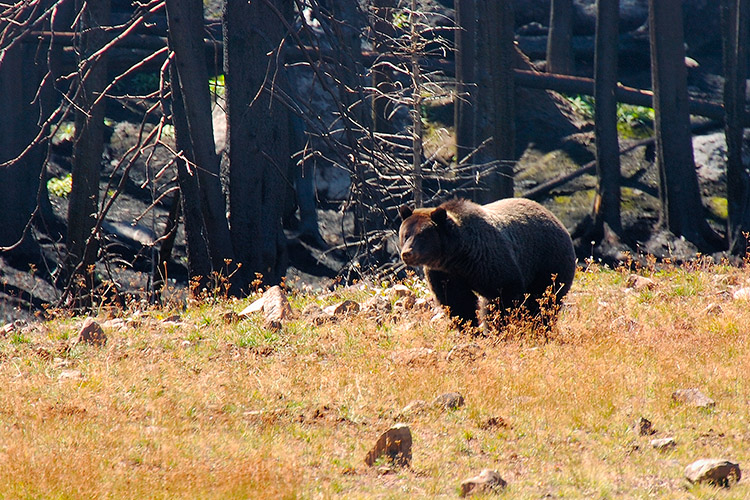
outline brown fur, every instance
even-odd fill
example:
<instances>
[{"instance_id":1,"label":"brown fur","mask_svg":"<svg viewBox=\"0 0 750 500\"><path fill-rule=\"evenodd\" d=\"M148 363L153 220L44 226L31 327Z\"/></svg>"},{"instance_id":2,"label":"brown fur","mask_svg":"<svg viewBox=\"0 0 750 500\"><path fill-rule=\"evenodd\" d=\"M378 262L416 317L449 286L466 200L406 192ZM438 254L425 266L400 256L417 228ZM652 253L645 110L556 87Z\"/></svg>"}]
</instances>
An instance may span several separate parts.
<instances>
[{"instance_id":1,"label":"brown fur","mask_svg":"<svg viewBox=\"0 0 750 500\"><path fill-rule=\"evenodd\" d=\"M481 206L469 201L460 199L449 201L436 208L409 209L403 206L400 211L403 220L399 232L402 260L409 266L422 265L429 284L439 303L448 307L452 315L477 325L478 296L498 302L502 310L524 304L533 315L539 312L538 301L553 282L553 275L557 301L570 289L575 271L575 255L571 238L562 223L550 212L539 204L528 199L511 198Z\"/></svg>"}]
</instances>

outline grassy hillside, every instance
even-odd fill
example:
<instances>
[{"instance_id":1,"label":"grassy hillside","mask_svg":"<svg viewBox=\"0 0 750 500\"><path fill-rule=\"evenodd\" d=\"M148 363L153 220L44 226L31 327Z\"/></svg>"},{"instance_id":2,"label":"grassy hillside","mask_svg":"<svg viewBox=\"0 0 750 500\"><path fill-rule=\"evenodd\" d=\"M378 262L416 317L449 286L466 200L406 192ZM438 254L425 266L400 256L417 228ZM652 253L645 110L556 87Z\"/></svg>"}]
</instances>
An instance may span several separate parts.
<instances>
[{"instance_id":1,"label":"grassy hillside","mask_svg":"<svg viewBox=\"0 0 750 500\"><path fill-rule=\"evenodd\" d=\"M591 264L580 270L561 316L549 339L516 325L502 339L464 334L420 301L397 299L388 287L359 286L323 295L301 292L289 294L295 317L277 330L266 328L260 314L238 321L229 312L242 310L250 301L212 301L186 308L99 313L108 341L103 347L74 342L83 319L65 318L15 329L0 340L0 498L456 498L460 481L489 466L508 482L504 498L750 498L750 481L743 479L728 489L686 484L684 466L700 458L728 458L750 471L750 302L732 297L737 289L750 285L748 270L718 265L637 269L637 274L654 282L629 280L630 271L603 269ZM408 423L414 440L411 468L367 467L363 459L380 434L396 422ZM330 305L349 299L362 304L375 295L385 296L376 312L359 312L323 323L301 313L309 304ZM673 401L671 393L680 388L697 388L716 402L713 408L697 408ZM438 395L457 390L466 403L454 410L431 405ZM674 437L677 446L661 452L651 447L651 438ZM652 421L655 435L640 436L632 427L642 417ZM405 284L420 297L430 296L416 278Z\"/></svg>"}]
</instances>

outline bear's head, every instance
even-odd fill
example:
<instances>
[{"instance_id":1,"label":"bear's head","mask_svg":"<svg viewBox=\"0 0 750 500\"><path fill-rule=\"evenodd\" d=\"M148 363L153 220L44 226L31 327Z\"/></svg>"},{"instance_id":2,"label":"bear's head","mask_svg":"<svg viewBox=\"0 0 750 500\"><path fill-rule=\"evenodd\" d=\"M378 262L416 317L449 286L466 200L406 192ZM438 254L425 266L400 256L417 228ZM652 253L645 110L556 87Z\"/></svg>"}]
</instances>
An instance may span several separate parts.
<instances>
[{"instance_id":1,"label":"bear's head","mask_svg":"<svg viewBox=\"0 0 750 500\"><path fill-rule=\"evenodd\" d=\"M444 207L412 209L407 206L402 206L399 210L402 221L399 232L399 237L401 249L401 257L405 264L412 266L421 265L431 267L438 267L444 256L443 241L447 219L447 213Z\"/></svg>"}]
</instances>

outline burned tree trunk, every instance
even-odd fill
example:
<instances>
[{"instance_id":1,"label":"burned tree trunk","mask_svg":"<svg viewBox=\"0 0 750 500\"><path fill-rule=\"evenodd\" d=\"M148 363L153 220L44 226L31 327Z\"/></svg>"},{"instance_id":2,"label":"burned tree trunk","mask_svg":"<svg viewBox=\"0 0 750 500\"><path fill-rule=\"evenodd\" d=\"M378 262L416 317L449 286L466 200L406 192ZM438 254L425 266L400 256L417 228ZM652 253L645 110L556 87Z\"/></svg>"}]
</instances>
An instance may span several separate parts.
<instances>
[{"instance_id":1,"label":"burned tree trunk","mask_svg":"<svg viewBox=\"0 0 750 500\"><path fill-rule=\"evenodd\" d=\"M748 32L750 21L750 0L722 0L722 23L724 30L724 71L725 75L724 96L724 107L726 111L725 131L727 146L727 185L728 219L727 236L730 253L744 258L749 249L748 242L750 227L750 173L742 158L744 130L743 125L743 117L746 105L746 81L748 74Z\"/></svg>"},{"instance_id":2,"label":"burned tree trunk","mask_svg":"<svg viewBox=\"0 0 750 500\"><path fill-rule=\"evenodd\" d=\"M455 35L456 51L455 55L456 95L454 99L454 122L456 141L456 161L460 163L473 152L476 146L475 127L475 114L476 80L475 76L477 24L476 19L476 0L455 0L457 29Z\"/></svg>"},{"instance_id":3,"label":"burned tree trunk","mask_svg":"<svg viewBox=\"0 0 750 500\"><path fill-rule=\"evenodd\" d=\"M188 265L188 273L191 283L191 292L197 296L209 285L208 281L213 270L209 250L208 233L206 229L203 214L198 176L194 167L189 164L189 158L193 157L188 125L180 87L174 83L179 81L176 69L173 65L170 69L172 85L172 120L175 131L175 139L178 150L183 152L182 156L177 159L177 179L181 195L180 199L184 222ZM165 275L161 274L154 278L155 283L165 279ZM158 272L163 274L164 270L160 265Z\"/></svg>"},{"instance_id":4,"label":"burned tree trunk","mask_svg":"<svg viewBox=\"0 0 750 500\"><path fill-rule=\"evenodd\" d=\"M81 45L79 68L79 98L76 104L75 132L72 167L72 189L69 197L67 247L68 253L66 265L68 284L72 286L73 299L81 298L94 287L93 267L98 250L97 236L92 233L96 225L99 197L99 180L104 148L104 124L105 100L95 102L107 85L107 53L102 54L98 59L90 57L108 42L108 34L103 28L109 24L110 0L102 0L98 2L78 2L77 5L83 9L79 14Z\"/></svg>"},{"instance_id":5,"label":"burned tree trunk","mask_svg":"<svg viewBox=\"0 0 750 500\"><path fill-rule=\"evenodd\" d=\"M3 222L0 226L0 247L7 247L9 254L29 263L38 261L39 248L29 233L31 218L36 208L44 159L42 146L36 146L18 159L40 130L37 123L38 114L29 110L42 76L34 56L34 47L18 43L5 52L0 68L0 107L3 111L0 117L0 163L8 161L9 165L0 167L0 211L3 215Z\"/></svg>"},{"instance_id":6,"label":"burned tree trunk","mask_svg":"<svg viewBox=\"0 0 750 500\"><path fill-rule=\"evenodd\" d=\"M256 274L261 274L265 283L279 282L287 267L286 241L282 228L282 221L287 181L285 175L290 156L288 111L273 98L274 75L279 75L277 51L286 33L279 16L289 16L292 8L292 0L262 0L251 2L225 2L223 15L225 80L228 117L227 138L229 161L229 188L231 235L236 258L243 266L241 270L243 286L249 287Z\"/></svg>"},{"instance_id":7,"label":"burned tree trunk","mask_svg":"<svg viewBox=\"0 0 750 500\"><path fill-rule=\"evenodd\" d=\"M546 69L548 73L567 74L573 74L574 64L572 45L573 7L573 0L551 0L550 13L550 19L547 43Z\"/></svg>"},{"instance_id":8,"label":"burned tree trunk","mask_svg":"<svg viewBox=\"0 0 750 500\"><path fill-rule=\"evenodd\" d=\"M702 251L715 251L722 247L722 242L708 224L701 198L693 154L687 91L687 72L684 60L685 56L682 16L682 2L678 0L649 0L649 24L651 51L652 83L654 94L655 123L657 162L659 174L659 192L662 206L661 225L675 235L684 237L693 243Z\"/></svg>"},{"instance_id":9,"label":"burned tree trunk","mask_svg":"<svg viewBox=\"0 0 750 500\"><path fill-rule=\"evenodd\" d=\"M188 155L199 183L199 197L213 271L227 275L226 262L234 259L226 212L225 201L220 182L220 160L215 151L211 112L211 101L208 84L209 79L204 47L203 4L201 0L167 0L166 5L170 47L174 52L172 88L180 91L173 94L173 99L181 95L187 133ZM175 125L184 125L178 121Z\"/></svg>"},{"instance_id":10,"label":"burned tree trunk","mask_svg":"<svg viewBox=\"0 0 750 500\"><path fill-rule=\"evenodd\" d=\"M595 87L594 91L595 105L595 125L596 159L598 183L594 207L594 225L597 232L602 232L605 225L618 234L621 230L620 203L620 187L621 181L617 124L617 103L615 92L617 84L618 50L618 26L619 8L617 0L597 0L597 9L595 64Z\"/></svg>"},{"instance_id":11,"label":"burned tree trunk","mask_svg":"<svg viewBox=\"0 0 750 500\"><path fill-rule=\"evenodd\" d=\"M477 68L482 68L476 75L478 83L477 94L477 108L484 110L478 130L479 139L491 138L490 148L478 155L479 160L492 166L484 182L485 188L477 192L476 201L486 203L499 199L513 196L513 161L515 157L515 88L513 68L515 55L513 11L510 2L480 2L477 6L478 29L479 39L477 57Z\"/></svg>"}]
</instances>

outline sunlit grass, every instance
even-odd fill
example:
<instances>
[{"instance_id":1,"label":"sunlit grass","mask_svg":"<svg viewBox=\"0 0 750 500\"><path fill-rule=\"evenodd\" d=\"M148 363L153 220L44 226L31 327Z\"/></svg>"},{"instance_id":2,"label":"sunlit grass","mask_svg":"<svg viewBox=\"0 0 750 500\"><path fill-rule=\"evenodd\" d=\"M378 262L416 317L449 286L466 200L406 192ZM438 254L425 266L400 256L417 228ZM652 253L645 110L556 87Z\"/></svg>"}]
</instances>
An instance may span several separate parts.
<instances>
[{"instance_id":1,"label":"sunlit grass","mask_svg":"<svg viewBox=\"0 0 750 500\"><path fill-rule=\"evenodd\" d=\"M590 262L580 269L555 328L546 336L473 337L456 329L428 309L394 310L382 319L362 313L314 326L299 313L311 302L323 307L349 299L362 303L377 293L396 303L383 286L344 288L322 296L298 292L289 297L297 316L275 331L265 327L262 317L227 322L224 314L244 308L252 300L202 303L185 308L122 313L126 326L105 329L109 339L104 348L70 344L82 320L61 318L0 338L0 498L417 498L456 497L460 481L486 467L495 468L508 481L507 498L748 498L750 490L744 479L728 490L685 485L684 467L698 458L721 457L750 465L750 381L750 306L731 297L736 288L750 285L748 270L702 262L686 267L648 265L635 271L654 280L651 288L627 288L629 271L604 269ZM412 467L381 475L364 465L363 458L380 433L399 420L410 425L414 442ZM429 403L450 390L462 393L466 405L452 411L428 407L410 415L401 409L418 399ZM716 408L704 410L673 403L671 395L676 389L696 387L716 401ZM466 343L478 344L479 357L446 361L449 350ZM640 437L631 429L640 416L651 420L658 434ZM397 354L415 348L432 348L434 355L404 363ZM650 447L652 437L674 437L678 446L663 453ZM428 296L422 282L412 277L406 284L420 296ZM163 321L179 314L178 323Z\"/></svg>"}]
</instances>

